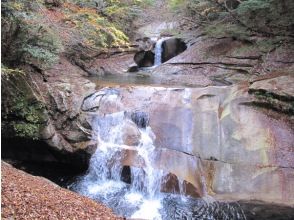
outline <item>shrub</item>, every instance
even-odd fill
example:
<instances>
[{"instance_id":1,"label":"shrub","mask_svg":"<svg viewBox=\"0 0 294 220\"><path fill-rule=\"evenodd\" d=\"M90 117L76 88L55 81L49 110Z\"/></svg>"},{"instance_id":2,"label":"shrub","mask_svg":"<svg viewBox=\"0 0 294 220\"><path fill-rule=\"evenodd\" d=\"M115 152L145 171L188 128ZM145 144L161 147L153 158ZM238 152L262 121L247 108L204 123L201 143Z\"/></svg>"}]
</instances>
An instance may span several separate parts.
<instances>
[{"instance_id":1,"label":"shrub","mask_svg":"<svg viewBox=\"0 0 294 220\"><path fill-rule=\"evenodd\" d=\"M294 22L293 12L294 12L294 0L249 0L241 3L236 10L236 15L237 13L239 19L247 26L257 31L261 31L273 34L284 34L288 32L293 32Z\"/></svg>"},{"instance_id":2,"label":"shrub","mask_svg":"<svg viewBox=\"0 0 294 220\"><path fill-rule=\"evenodd\" d=\"M2 16L1 24L2 28L2 56L4 63L10 66L17 66L21 64L31 64L42 70L50 68L58 59L58 55L63 49L61 41L58 36L54 31L54 30L44 23L40 22L43 18L34 11L35 4L24 1L15 0L7 2L1 4L4 9ZM38 1L35 2L37 5Z\"/></svg>"}]
</instances>

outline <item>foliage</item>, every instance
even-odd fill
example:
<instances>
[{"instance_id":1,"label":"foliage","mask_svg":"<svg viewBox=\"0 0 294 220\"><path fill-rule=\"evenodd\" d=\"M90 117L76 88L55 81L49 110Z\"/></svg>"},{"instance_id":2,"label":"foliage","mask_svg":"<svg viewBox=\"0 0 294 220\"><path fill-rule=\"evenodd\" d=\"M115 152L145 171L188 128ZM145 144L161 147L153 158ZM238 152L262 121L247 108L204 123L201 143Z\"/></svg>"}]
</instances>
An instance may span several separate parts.
<instances>
[{"instance_id":1,"label":"foliage","mask_svg":"<svg viewBox=\"0 0 294 220\"><path fill-rule=\"evenodd\" d=\"M1 65L1 77L8 79L9 79L10 75L14 75L12 74L18 75L22 75L25 73L22 70L18 69L13 69L9 68L2 64Z\"/></svg>"},{"instance_id":2,"label":"foliage","mask_svg":"<svg viewBox=\"0 0 294 220\"><path fill-rule=\"evenodd\" d=\"M1 85L2 89L1 93L2 97L1 110L2 121L2 125L1 129L5 136L20 137L38 139L41 130L46 119L44 111L45 111L45 107L42 102L37 99L33 93L29 83L27 82L26 75L23 71L16 69L11 69L6 67L2 65L1 77L2 83Z\"/></svg>"},{"instance_id":3,"label":"foliage","mask_svg":"<svg viewBox=\"0 0 294 220\"><path fill-rule=\"evenodd\" d=\"M220 37L218 38L227 37L231 37L237 39L244 40L248 39L249 35L249 33L246 28L235 23L222 23L218 24L215 24L209 25L204 28L205 33L209 36L212 37Z\"/></svg>"},{"instance_id":4,"label":"foliage","mask_svg":"<svg viewBox=\"0 0 294 220\"><path fill-rule=\"evenodd\" d=\"M39 138L39 134L43 124L44 120L43 116L44 106L40 103L39 102L33 103L26 99L26 96L21 96L19 97L15 97L12 102L16 104L11 108L11 112L15 113L14 114L14 117L18 118L20 120L15 120L11 122L14 131L16 136L21 137L25 137L34 139L38 139Z\"/></svg>"},{"instance_id":5,"label":"foliage","mask_svg":"<svg viewBox=\"0 0 294 220\"><path fill-rule=\"evenodd\" d=\"M78 7L68 4L65 9L65 21L69 21L75 25L75 28L79 30L83 38L83 42L88 46L103 47L124 45L128 43L128 38L123 32L118 29L111 23L106 19L98 14L95 9L89 8L84 8Z\"/></svg>"},{"instance_id":6,"label":"foliage","mask_svg":"<svg viewBox=\"0 0 294 220\"><path fill-rule=\"evenodd\" d=\"M212 34L216 37L231 36L240 36L241 39L252 32L258 33L264 35L293 35L294 19L293 15L294 9L294 0L282 0L284 1L276 0L171 0L169 3L170 8L193 18L194 21L205 27L207 33ZM237 29L236 25L241 26ZM214 27L217 30L213 30Z\"/></svg>"},{"instance_id":7,"label":"foliage","mask_svg":"<svg viewBox=\"0 0 294 220\"><path fill-rule=\"evenodd\" d=\"M290 0L282 0L284 1L276 0L249 0L241 3L236 10L236 13L241 22L247 26L253 29L272 34L278 35L282 35L288 32L288 33L293 32L294 20L293 14L294 10L294 1Z\"/></svg>"},{"instance_id":8,"label":"foliage","mask_svg":"<svg viewBox=\"0 0 294 220\"><path fill-rule=\"evenodd\" d=\"M105 19L109 21L114 25L116 29L120 30L127 34L131 34L132 30L131 26L134 20L141 12L144 7L151 5L156 1L154 0L116 0L70 0L69 2L73 3L81 8L94 9L98 15L102 16Z\"/></svg>"},{"instance_id":9,"label":"foliage","mask_svg":"<svg viewBox=\"0 0 294 220\"><path fill-rule=\"evenodd\" d=\"M57 34L47 25L39 22L42 20L39 14L35 14L33 9L37 6L33 4L28 4L24 1L15 0L7 2L1 4L4 9L4 12L2 16L2 40L3 38L2 53L4 54L3 59L5 63L11 66L16 66L23 63L27 64L31 64L42 70L49 68L58 61L58 55L63 49L62 44Z\"/></svg>"}]
</instances>

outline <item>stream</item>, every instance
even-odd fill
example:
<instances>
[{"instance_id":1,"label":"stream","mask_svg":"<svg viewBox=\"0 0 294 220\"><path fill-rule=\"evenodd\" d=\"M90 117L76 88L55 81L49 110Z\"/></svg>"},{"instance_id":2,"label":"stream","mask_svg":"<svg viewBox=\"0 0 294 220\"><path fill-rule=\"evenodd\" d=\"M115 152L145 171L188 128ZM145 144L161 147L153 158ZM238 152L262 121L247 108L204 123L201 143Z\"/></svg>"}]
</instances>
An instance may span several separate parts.
<instances>
[{"instance_id":1,"label":"stream","mask_svg":"<svg viewBox=\"0 0 294 220\"><path fill-rule=\"evenodd\" d=\"M241 207L238 203L226 203L218 202L208 195L205 190L202 198L195 198L185 195L185 188L186 184L184 180L177 178L177 185L179 189L178 193L164 192L162 189L167 182L169 177L169 173L154 166L157 162L159 156L154 143L156 137L148 123L149 116L141 112L135 112L129 118L126 112L122 111L101 116L97 114L92 121L92 125L93 131L92 138L99 143L96 151L92 156L87 174L81 177L75 182L68 187L79 193L95 200L103 203L112 208L116 214L124 217L138 219L138 218L159 220L162 219L207 219L211 220L218 219L246 219L243 211ZM148 74L148 72L143 70L141 74L136 74L132 73L119 75L109 75L93 78L92 79L96 84L100 86L104 84L117 85L159 85ZM138 145L133 149L129 146L124 144L123 132L129 120L133 122L137 125L140 137ZM135 151L137 155L138 161L134 166L124 166L123 161L129 151ZM157 41L155 48L155 66L161 65L162 48L162 44L166 38Z\"/></svg>"},{"instance_id":2,"label":"stream","mask_svg":"<svg viewBox=\"0 0 294 220\"><path fill-rule=\"evenodd\" d=\"M227 202L215 200L207 188L207 182L201 159L189 153L196 140L191 131L193 127L191 107L193 103L192 89L180 84L173 88L160 84L150 74L150 68L142 69L137 73L128 73L117 75L108 75L90 78L101 89L84 100L85 109L91 109L92 140L97 143L97 151L92 155L87 173L77 179L67 187L76 192L108 206L118 215L130 219L171 220L175 219L224 220L262 219L292 219L287 217L283 218L277 218L278 206L243 201L237 202ZM198 121L203 131L207 128L214 136L207 139L200 145L213 147L212 143L220 143L220 136L218 128L219 124L212 124L211 121L217 121L211 113ZM163 39L158 41L155 47L155 63L153 68L161 64L162 48ZM228 94L225 87L211 88L211 94L199 95L197 99L215 97L213 94ZM156 119L152 118L153 124L149 123L151 116L147 113L153 107L153 116L158 114L158 110L166 112ZM229 181L230 176L222 173L219 181ZM231 175L231 165L224 164L225 172ZM157 99L157 103L151 102L151 97L147 94L153 94ZM211 101L206 103L209 112L213 105ZM146 109L139 104L141 100L135 99L144 99L148 104L142 104ZM291 209L286 209L285 215L292 216ZM181 129L174 126L172 120L176 120ZM120 94L123 90L128 96ZM225 186L231 190L231 184ZM132 90L128 90L128 86L132 86ZM158 129L158 125L166 126ZM209 120L208 116L212 117L209 125ZM201 89L196 91L201 94ZM162 105L159 109L157 105Z\"/></svg>"}]
</instances>

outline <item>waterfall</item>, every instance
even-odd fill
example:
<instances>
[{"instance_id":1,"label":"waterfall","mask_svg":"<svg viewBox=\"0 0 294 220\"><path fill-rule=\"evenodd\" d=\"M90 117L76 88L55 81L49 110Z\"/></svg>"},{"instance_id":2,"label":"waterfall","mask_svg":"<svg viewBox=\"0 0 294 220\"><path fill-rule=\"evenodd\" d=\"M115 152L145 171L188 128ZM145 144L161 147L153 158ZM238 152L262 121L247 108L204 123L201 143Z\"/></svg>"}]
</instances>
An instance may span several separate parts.
<instances>
[{"instance_id":1,"label":"waterfall","mask_svg":"<svg viewBox=\"0 0 294 220\"><path fill-rule=\"evenodd\" d=\"M161 64L162 62L162 46L163 42L167 40L168 39L170 38L162 38L156 42L155 49L155 57L154 66L157 66Z\"/></svg>"},{"instance_id":2,"label":"waterfall","mask_svg":"<svg viewBox=\"0 0 294 220\"><path fill-rule=\"evenodd\" d=\"M105 114L105 109L99 108L99 111L91 113L92 138L97 142L97 151L91 156L89 167L87 174L79 178L70 188L75 191L90 198L103 203L112 209L117 214L127 218L140 219L160 220L175 219L196 219L200 220L209 219L213 220L220 219L245 219L239 206L219 203L207 194L205 175L201 175L200 185L204 186L204 198L197 199L186 196L186 193L193 188L189 188L189 182L183 178L180 173L172 172L174 169L169 170L174 164L173 160L187 158L185 162L189 163L188 157L182 157L180 152L177 157L172 150L164 149L154 145L156 137L152 130L150 122L150 116L146 111L137 110L129 112L123 111ZM98 99L100 103L103 101L104 105L115 109L122 109L119 93L113 90L104 90L103 100ZM181 147L183 150L191 148L192 141L190 132L193 129L182 124L185 138ZM176 90L181 92L182 107L190 108L192 98L190 89ZM173 101L169 90L163 95L161 100L168 103ZM85 102L89 108L93 109L97 104L97 100L90 98L88 102ZM169 184L175 184L170 186L171 190L165 193L161 192ZM128 135L132 138L136 136L137 140L129 142L125 139ZM186 166L197 171L202 167L201 166ZM168 183L168 179L171 174L175 176L175 179ZM197 158L191 161L197 163ZM200 170L201 174L205 171ZM130 143L134 145L130 147Z\"/></svg>"},{"instance_id":3,"label":"waterfall","mask_svg":"<svg viewBox=\"0 0 294 220\"><path fill-rule=\"evenodd\" d=\"M146 216L150 219L160 219L159 211L161 207L160 189L163 176L163 172L159 170L155 170L153 166L156 159L155 147L153 143L154 137L151 127L148 126L148 119L147 115L140 112L134 112L129 120L125 112L119 112L102 116L96 116L93 121L93 137L99 143L96 151L91 158L88 172L75 186L75 190L82 194L94 199L101 201L114 208L124 206L124 214L128 211L133 218ZM139 144L136 148L138 156L144 165L142 168L131 167L131 172L132 182L130 186L120 180L123 166L120 164L125 154L125 150L131 147L123 144L123 127L128 120L135 121L141 136ZM117 198L118 203L113 202L113 198Z\"/></svg>"}]
</instances>

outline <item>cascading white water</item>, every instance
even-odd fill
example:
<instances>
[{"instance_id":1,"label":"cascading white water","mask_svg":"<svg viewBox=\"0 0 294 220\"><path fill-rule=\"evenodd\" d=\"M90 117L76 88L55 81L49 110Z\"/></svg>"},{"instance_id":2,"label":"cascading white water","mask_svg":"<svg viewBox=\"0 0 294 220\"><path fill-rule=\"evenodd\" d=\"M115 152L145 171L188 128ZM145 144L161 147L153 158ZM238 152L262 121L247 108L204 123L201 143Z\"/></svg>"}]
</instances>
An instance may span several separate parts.
<instances>
[{"instance_id":1,"label":"cascading white water","mask_svg":"<svg viewBox=\"0 0 294 220\"><path fill-rule=\"evenodd\" d=\"M161 64L162 62L162 50L163 50L162 46L163 42L167 40L168 39L170 38L162 38L160 39L156 42L155 49L155 55L154 66L157 66Z\"/></svg>"},{"instance_id":2,"label":"cascading white water","mask_svg":"<svg viewBox=\"0 0 294 220\"><path fill-rule=\"evenodd\" d=\"M142 160L144 168L131 168L132 184L128 187L125 183L121 181L121 175L122 169L121 160L124 155L124 149L127 149L129 146L124 145L122 135L124 124L127 120L124 112L118 112L101 117L97 116L93 122L93 137L98 140L99 145L95 153L91 159L88 174L84 176L76 186L76 190L81 193L92 198L97 198L110 205L114 196L118 197L118 194L124 193L123 199L128 203L136 207L135 212L129 214L135 218L145 216L149 219L160 219L161 200L160 195L161 180L163 176L163 172L159 170L155 170L153 167L154 160L156 159L155 148L153 144L154 135L150 127L142 128L139 129L141 136L140 142L137 148L137 154Z\"/></svg>"},{"instance_id":3,"label":"cascading white water","mask_svg":"<svg viewBox=\"0 0 294 220\"><path fill-rule=\"evenodd\" d=\"M116 214L129 218L157 220L164 219L197 219L201 220L208 219L214 220L219 219L244 219L237 206L224 206L212 200L205 194L206 199L202 199L196 200L189 197L184 197L186 190L186 182L178 177L180 195L164 193L160 192L162 184L165 184L166 178L169 174L159 169L155 169L155 165L159 160L160 155L154 145L155 135L149 125L149 115L144 112L136 112L130 115L122 111L105 115L96 113L92 122L93 139L97 140L98 144L96 152L91 157L88 173L73 184L72 189L79 193L98 201L102 202L113 209ZM134 150L141 164L136 167L130 167L131 183L126 183L122 181L123 161L126 155L127 150ZM137 129L140 134L139 144L136 146L129 146L124 143L124 130L127 124L131 124ZM185 89L182 94L182 104L188 106L191 104L191 90ZM118 95L112 91L107 97L112 106L119 107ZM163 99L170 100L171 96L168 92ZM191 144L188 138L187 145ZM104 94L108 94L105 90ZM205 178L201 181L205 182Z\"/></svg>"}]
</instances>

